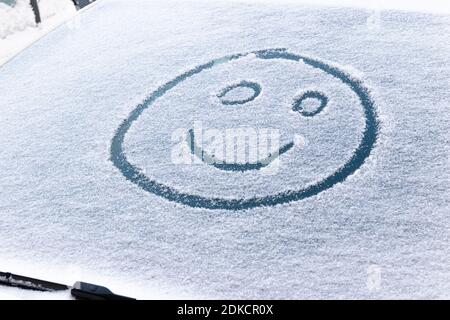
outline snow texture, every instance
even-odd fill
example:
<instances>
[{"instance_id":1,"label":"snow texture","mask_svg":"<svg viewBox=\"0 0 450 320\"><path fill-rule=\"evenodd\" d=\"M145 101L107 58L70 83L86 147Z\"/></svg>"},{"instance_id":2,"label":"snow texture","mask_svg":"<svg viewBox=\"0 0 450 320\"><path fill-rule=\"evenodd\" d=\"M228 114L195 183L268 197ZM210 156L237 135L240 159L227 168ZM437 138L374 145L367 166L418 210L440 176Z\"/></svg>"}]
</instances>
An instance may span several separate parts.
<instances>
[{"instance_id":1,"label":"snow texture","mask_svg":"<svg viewBox=\"0 0 450 320\"><path fill-rule=\"evenodd\" d=\"M17 0L16 4L12 7L0 2L0 65L6 62L22 50L52 30L65 21L71 18L76 14L76 10L71 0L39 0L39 7L42 23L36 26L35 19L29 0Z\"/></svg>"},{"instance_id":2,"label":"snow texture","mask_svg":"<svg viewBox=\"0 0 450 320\"><path fill-rule=\"evenodd\" d=\"M0 188L0 269L69 284L67 278L106 285L117 293L139 297L244 298L449 298L450 286L450 189L450 116L448 112L450 81L450 16L427 13L301 6L293 3L137 1L108 0L79 15L77 27L63 25L0 68ZM280 168L273 174L260 174L260 170L226 171L207 164L176 165L171 162L174 129L188 134L197 121L205 128L221 129L243 127L280 129L281 146L305 137L303 148L294 147L279 156ZM333 176L362 148L365 158L342 180L306 198L246 207L196 206L181 198L167 196L167 189L206 198L249 199L283 193L289 194ZM259 53L285 52L296 59L261 59ZM162 193L145 187L146 178L163 185ZM327 105L298 104L307 95ZM371 144L364 140L369 126L374 125ZM123 167L125 157L132 167Z\"/></svg>"}]
</instances>

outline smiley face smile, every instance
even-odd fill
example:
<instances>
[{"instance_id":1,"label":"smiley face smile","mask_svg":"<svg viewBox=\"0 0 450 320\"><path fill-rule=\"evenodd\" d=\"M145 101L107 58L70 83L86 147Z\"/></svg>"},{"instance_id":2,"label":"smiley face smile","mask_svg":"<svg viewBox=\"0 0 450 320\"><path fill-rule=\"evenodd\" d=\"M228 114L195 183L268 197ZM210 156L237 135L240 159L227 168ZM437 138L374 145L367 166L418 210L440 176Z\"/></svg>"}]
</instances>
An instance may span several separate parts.
<instances>
[{"instance_id":1,"label":"smiley face smile","mask_svg":"<svg viewBox=\"0 0 450 320\"><path fill-rule=\"evenodd\" d=\"M268 166L275 160L280 156L292 149L294 146L294 142L290 142L280 147L278 151L271 153L265 158L257 161L253 163L249 162L245 163L227 163L225 160L217 159L214 154L210 155L204 151L202 147L198 146L195 141L195 137L194 130L190 129L188 133L187 140L188 146L189 144L191 154L194 155L206 164L212 165L214 167L220 170L227 171L239 171L241 172L253 170L259 170Z\"/></svg>"}]
</instances>

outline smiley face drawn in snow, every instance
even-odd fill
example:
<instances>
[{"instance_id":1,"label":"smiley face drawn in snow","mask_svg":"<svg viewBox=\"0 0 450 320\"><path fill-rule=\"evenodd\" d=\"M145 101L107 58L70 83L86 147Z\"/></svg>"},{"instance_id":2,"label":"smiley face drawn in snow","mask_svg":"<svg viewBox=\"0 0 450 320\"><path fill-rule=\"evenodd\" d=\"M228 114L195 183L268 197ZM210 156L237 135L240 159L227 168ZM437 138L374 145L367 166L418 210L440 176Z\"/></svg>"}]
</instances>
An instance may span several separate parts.
<instances>
[{"instance_id":1,"label":"smiley face drawn in snow","mask_svg":"<svg viewBox=\"0 0 450 320\"><path fill-rule=\"evenodd\" d=\"M212 209L238 210L277 205L301 200L318 194L344 181L361 167L369 156L377 140L379 124L373 101L368 90L362 82L340 68L318 59L290 52L285 49L269 49L226 56L195 67L161 86L136 107L118 128L111 144L111 160L127 180L146 191L164 198L193 207ZM199 120L210 127L223 128L238 126L243 123L255 127L273 127L287 129L280 147L254 163L228 163L214 164L206 158L214 156L200 146L191 123ZM187 151L204 161L201 165L185 167L172 164L170 158L171 146L169 134L178 128L185 128ZM263 168L270 165L276 157L284 160L280 174L273 176L263 176L256 174ZM293 136L299 133L306 136L308 143L304 150L296 150ZM308 105L310 101L316 101L312 108Z\"/></svg>"}]
</instances>

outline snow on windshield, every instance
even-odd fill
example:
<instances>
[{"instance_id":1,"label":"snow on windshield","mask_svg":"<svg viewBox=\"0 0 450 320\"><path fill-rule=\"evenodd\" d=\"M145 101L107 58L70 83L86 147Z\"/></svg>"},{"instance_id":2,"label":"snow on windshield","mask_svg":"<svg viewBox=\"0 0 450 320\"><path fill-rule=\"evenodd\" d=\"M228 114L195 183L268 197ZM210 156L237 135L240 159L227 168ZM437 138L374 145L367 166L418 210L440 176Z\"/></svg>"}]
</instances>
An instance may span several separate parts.
<instances>
[{"instance_id":1,"label":"snow on windshield","mask_svg":"<svg viewBox=\"0 0 450 320\"><path fill-rule=\"evenodd\" d=\"M342 7L308 7L285 3L188 2L103 0L68 24L62 25L0 68L0 242L0 269L67 284L80 279L108 286L115 291L137 297L267 298L445 298L450 290L448 279L450 150L449 136L450 16L416 12L380 11ZM246 158L238 158L236 143L244 135Z\"/></svg>"}]
</instances>

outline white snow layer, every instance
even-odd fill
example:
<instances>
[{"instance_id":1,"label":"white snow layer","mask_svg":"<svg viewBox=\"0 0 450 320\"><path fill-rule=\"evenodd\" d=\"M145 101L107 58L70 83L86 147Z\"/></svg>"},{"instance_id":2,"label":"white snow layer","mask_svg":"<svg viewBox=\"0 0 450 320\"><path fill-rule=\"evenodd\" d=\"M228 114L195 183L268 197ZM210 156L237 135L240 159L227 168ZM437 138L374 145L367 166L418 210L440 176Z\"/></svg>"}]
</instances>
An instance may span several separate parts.
<instances>
[{"instance_id":1,"label":"white snow layer","mask_svg":"<svg viewBox=\"0 0 450 320\"><path fill-rule=\"evenodd\" d=\"M65 278L101 283L120 293L138 297L266 298L450 298L450 222L449 99L450 57L450 16L388 11L378 14L362 9L305 7L291 4L143 1L108 0L79 15L77 27L63 25L0 68L0 243L0 269L70 284ZM131 112L153 92L194 67L227 55L269 48L286 48L292 53L312 57L360 79L374 100L380 126L376 143L369 156L355 173L317 195L280 205L233 211L194 208L146 191L127 180L109 159L112 139ZM364 113L354 91L342 81L304 63L279 59L263 60L251 55L230 62L218 61L215 66L187 78L162 95L134 121L124 137L123 149L129 161L152 179L186 194L232 199L268 195L315 183L339 168L354 153L364 129ZM280 129L282 140L288 142L296 133L307 137L306 146L281 155L281 169L274 175L222 171L207 165L181 166L170 163L173 129L187 128L199 119L204 126L221 129L248 126ZM218 91L242 80L257 82L262 89L258 97L247 104L226 106L216 99ZM330 104L319 114L307 120L292 110L292 100L309 88L326 93ZM69 270L76 270L77 277L68 277Z\"/></svg>"},{"instance_id":2,"label":"white snow layer","mask_svg":"<svg viewBox=\"0 0 450 320\"><path fill-rule=\"evenodd\" d=\"M16 54L46 34L65 21L71 18L76 14L76 10L71 0L43 0L39 1L39 8L42 21L37 27L34 15L30 5L29 0L17 0L16 5L12 7L0 2L0 66Z\"/></svg>"},{"instance_id":3,"label":"white snow layer","mask_svg":"<svg viewBox=\"0 0 450 320\"><path fill-rule=\"evenodd\" d=\"M0 290L0 300L68 300L72 299L69 291L48 292L44 292L28 290L21 289L17 288L3 287Z\"/></svg>"},{"instance_id":4,"label":"white snow layer","mask_svg":"<svg viewBox=\"0 0 450 320\"><path fill-rule=\"evenodd\" d=\"M397 10L408 11L425 12L442 14L443 13L450 13L450 3L446 0L430 0L426 1L420 0L277 0L277 3L284 4L303 4L323 6L336 7L341 6L363 8L375 10ZM275 0L231 0L237 2L271 3ZM207 0L199 0L202 1L209 1Z\"/></svg>"}]
</instances>

